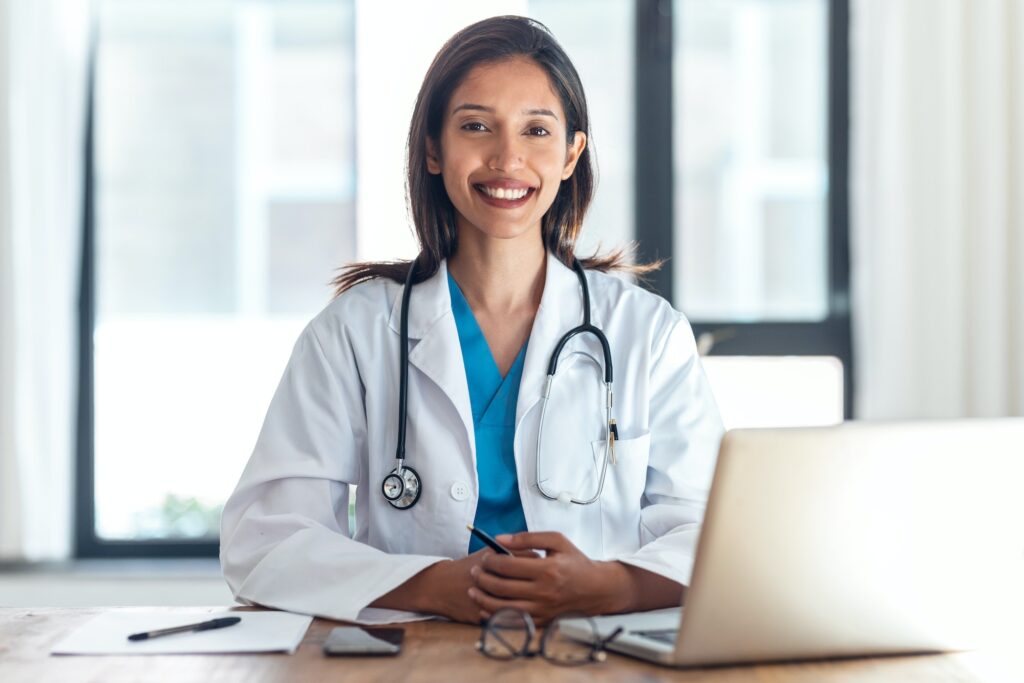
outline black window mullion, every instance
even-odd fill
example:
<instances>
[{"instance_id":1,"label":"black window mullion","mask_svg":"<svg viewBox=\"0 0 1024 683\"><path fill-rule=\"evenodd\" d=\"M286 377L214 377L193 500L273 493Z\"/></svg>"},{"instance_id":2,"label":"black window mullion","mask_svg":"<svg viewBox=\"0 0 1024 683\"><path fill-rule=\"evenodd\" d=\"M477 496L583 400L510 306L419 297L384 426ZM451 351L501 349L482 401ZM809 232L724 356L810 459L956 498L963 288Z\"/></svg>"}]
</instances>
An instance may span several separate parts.
<instances>
[{"instance_id":1,"label":"black window mullion","mask_svg":"<svg viewBox=\"0 0 1024 683\"><path fill-rule=\"evenodd\" d=\"M96 54L96 30L94 21L91 30L87 69L84 150L81 251L78 311L78 339L77 451L75 471L74 530L74 551L76 557L95 556L96 536L95 532L94 421L94 357L93 332L95 324L95 293L94 252L95 248L94 167L94 121Z\"/></svg>"},{"instance_id":2,"label":"black window mullion","mask_svg":"<svg viewBox=\"0 0 1024 683\"><path fill-rule=\"evenodd\" d=\"M635 237L639 245L637 257L640 262L664 258L668 259L666 266L650 275L644 285L671 301L673 296L673 270L672 266L674 225L673 196L673 69L672 0L636 0L635 51Z\"/></svg>"},{"instance_id":3,"label":"black window mullion","mask_svg":"<svg viewBox=\"0 0 1024 683\"><path fill-rule=\"evenodd\" d=\"M844 418L853 419L854 389L850 283L849 223L849 47L849 0L830 0L828 18L828 156L829 178L828 213L829 237L829 304L830 314L843 327L837 339L838 349L836 354L843 361L844 375Z\"/></svg>"},{"instance_id":4,"label":"black window mullion","mask_svg":"<svg viewBox=\"0 0 1024 683\"><path fill-rule=\"evenodd\" d=\"M836 356L845 362L840 353L843 346L843 338L848 329L845 320L837 317L815 322L739 322L728 321L691 323L695 336L699 338L706 334L712 334L714 338L713 354L719 356Z\"/></svg>"}]
</instances>

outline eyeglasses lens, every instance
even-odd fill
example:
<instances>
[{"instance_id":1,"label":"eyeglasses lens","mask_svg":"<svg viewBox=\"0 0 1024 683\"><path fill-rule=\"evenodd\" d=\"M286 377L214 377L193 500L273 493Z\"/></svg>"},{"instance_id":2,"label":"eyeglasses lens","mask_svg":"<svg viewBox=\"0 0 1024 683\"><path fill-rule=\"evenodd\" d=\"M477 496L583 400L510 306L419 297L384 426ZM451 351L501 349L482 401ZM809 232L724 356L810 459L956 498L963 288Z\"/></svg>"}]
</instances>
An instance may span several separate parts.
<instances>
[{"instance_id":1,"label":"eyeglasses lens","mask_svg":"<svg viewBox=\"0 0 1024 683\"><path fill-rule=\"evenodd\" d=\"M592 621L585 617L560 617L551 623L548 627L542 647L543 656L554 663L568 665L582 664L591 661L592 643L596 641L596 631Z\"/></svg>"},{"instance_id":2,"label":"eyeglasses lens","mask_svg":"<svg viewBox=\"0 0 1024 683\"><path fill-rule=\"evenodd\" d=\"M484 631L481 648L483 653L491 657L501 659L511 659L524 652L531 638L531 630L524 614L513 610L500 610L493 614Z\"/></svg>"}]
</instances>

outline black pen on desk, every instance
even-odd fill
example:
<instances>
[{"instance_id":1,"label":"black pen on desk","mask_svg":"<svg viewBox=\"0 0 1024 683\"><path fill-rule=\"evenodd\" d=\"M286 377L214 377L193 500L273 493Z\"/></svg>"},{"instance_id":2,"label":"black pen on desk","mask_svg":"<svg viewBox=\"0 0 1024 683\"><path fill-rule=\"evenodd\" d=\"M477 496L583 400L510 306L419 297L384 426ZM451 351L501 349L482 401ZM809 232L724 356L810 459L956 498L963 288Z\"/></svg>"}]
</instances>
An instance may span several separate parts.
<instances>
[{"instance_id":1,"label":"black pen on desk","mask_svg":"<svg viewBox=\"0 0 1024 683\"><path fill-rule=\"evenodd\" d=\"M486 545L498 553L511 556L513 553L499 543L487 533L475 527L471 524L467 524L467 527L473 535L479 539Z\"/></svg>"},{"instance_id":2,"label":"black pen on desk","mask_svg":"<svg viewBox=\"0 0 1024 683\"><path fill-rule=\"evenodd\" d=\"M218 618L203 622L185 625L152 631L133 634L128 636L128 640L133 641L139 641L177 633L203 631L222 628L234 625L241 621L241 617L226 617L222 618Z\"/></svg>"}]
</instances>

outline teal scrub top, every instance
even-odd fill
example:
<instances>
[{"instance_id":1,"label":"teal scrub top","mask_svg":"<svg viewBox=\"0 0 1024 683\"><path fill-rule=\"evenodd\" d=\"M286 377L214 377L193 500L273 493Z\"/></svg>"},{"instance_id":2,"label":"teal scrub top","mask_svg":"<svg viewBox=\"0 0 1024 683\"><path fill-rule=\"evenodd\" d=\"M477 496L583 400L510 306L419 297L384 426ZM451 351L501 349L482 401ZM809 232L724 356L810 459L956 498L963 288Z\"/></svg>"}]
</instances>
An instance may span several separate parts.
<instances>
[{"instance_id":1,"label":"teal scrub top","mask_svg":"<svg viewBox=\"0 0 1024 683\"><path fill-rule=\"evenodd\" d=\"M527 527L519 494L514 449L516 407L527 344L521 349L506 376L502 378L485 337L457 283L449 272L448 280L453 312L462 350L474 422L477 470L479 485L478 504L473 524L492 535L525 531ZM470 536L469 553L485 547L475 536Z\"/></svg>"}]
</instances>

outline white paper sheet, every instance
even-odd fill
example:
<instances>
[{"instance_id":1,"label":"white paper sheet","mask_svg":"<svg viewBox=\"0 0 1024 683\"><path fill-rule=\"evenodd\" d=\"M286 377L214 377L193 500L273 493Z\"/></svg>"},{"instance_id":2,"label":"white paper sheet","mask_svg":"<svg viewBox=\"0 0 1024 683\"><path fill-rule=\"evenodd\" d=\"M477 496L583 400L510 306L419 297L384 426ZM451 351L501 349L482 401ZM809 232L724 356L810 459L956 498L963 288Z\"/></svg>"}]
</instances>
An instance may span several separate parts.
<instances>
[{"instance_id":1,"label":"white paper sheet","mask_svg":"<svg viewBox=\"0 0 1024 683\"><path fill-rule=\"evenodd\" d=\"M396 623L406 623L410 622L428 620L438 618L432 615L406 611L378 608L367 607L362 609L353 623L364 625L376 625Z\"/></svg>"},{"instance_id":2,"label":"white paper sheet","mask_svg":"<svg viewBox=\"0 0 1024 683\"><path fill-rule=\"evenodd\" d=\"M50 654L193 654L270 652L283 651L291 654L296 650L312 620L310 616L278 611L258 611L199 610L192 612L178 612L109 611L95 617L78 628L56 645ZM134 642L127 639L130 634L201 622L216 618L233 616L241 618L241 622L231 626L207 631L175 634Z\"/></svg>"}]
</instances>

